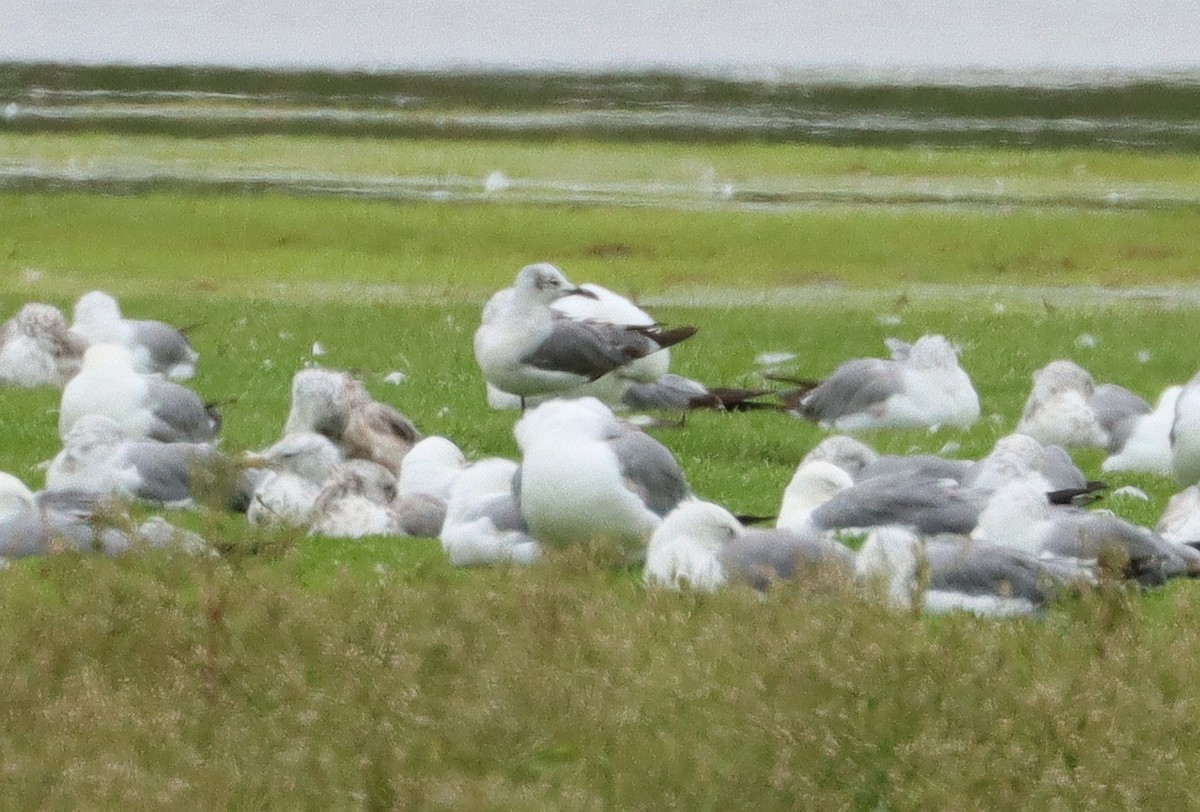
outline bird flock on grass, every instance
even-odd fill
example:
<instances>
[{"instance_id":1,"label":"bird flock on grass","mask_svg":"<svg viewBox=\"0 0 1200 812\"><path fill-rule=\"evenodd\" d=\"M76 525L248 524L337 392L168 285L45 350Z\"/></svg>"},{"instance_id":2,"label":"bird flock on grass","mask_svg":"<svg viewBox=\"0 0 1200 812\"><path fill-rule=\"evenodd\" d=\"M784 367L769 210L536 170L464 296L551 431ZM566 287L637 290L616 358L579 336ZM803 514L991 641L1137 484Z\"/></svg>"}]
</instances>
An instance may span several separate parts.
<instances>
[{"instance_id":1,"label":"bird flock on grass","mask_svg":"<svg viewBox=\"0 0 1200 812\"><path fill-rule=\"evenodd\" d=\"M133 502L180 509L202 502L244 514L251 525L291 527L331 537L437 537L453 565L535 564L547 550L578 546L621 566L641 566L647 585L708 591L736 582L764 591L778 580L830 578L877 585L889 605L932 612L961 610L996 616L1037 613L1057 594L1095 583L1105 569L1147 587L1200 573L1200 377L1165 390L1154 407L1119 384L1099 384L1077 363L1059 358L1038 371L1016 428L979 461L932 455L881 455L850 433L888 428L968 428L980 419L980 400L952 342L937 334L886 342L889 357L846 360L823 380L792 380L793 389L717 387L670 373L670 350L695 335L696 327L663 325L627 299L598 285L575 286L553 264L528 265L484 306L473 347L491 408L521 410L513 429L521 458L468 460L454 441L424 436L405 414L377 400L348 372L312 367L296 371L279 441L264 449L233 456L219 447L220 410L187 386L199 359L184 331L159 321L124 318L115 298L97 290L78 299L71 323L52 305L27 303L0 330L0 384L62 387L59 415L60 452L45 465L45 489L35 493L13 474L0 474L0 561L65 550L115 555L152 546L214 554L206 541L157 517L137 524L125 507ZM694 492L670 449L644 428L685 425L662 417L702 408L730 411L768 408L834 431L798 462L770 528L756 526ZM1172 476L1185 488L1172 498L1156 530L1089 506L1107 486L1085 478L1066 448L1102 447L1105 471L1141 471Z\"/></svg>"}]
</instances>

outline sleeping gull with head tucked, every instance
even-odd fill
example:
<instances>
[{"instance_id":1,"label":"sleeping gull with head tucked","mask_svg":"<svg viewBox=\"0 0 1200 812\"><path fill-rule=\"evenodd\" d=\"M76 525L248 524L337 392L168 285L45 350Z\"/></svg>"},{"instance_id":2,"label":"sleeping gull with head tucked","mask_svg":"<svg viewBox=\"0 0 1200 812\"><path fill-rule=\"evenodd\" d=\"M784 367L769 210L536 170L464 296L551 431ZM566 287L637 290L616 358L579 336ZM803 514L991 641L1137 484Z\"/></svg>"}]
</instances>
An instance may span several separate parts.
<instances>
[{"instance_id":1,"label":"sleeping gull with head tucked","mask_svg":"<svg viewBox=\"0 0 1200 812\"><path fill-rule=\"evenodd\" d=\"M61 311L48 304L30 303L23 306L18 313L0 328L0 383L23 387L62 386L78 371L89 342L85 337L69 328Z\"/></svg>"},{"instance_id":2,"label":"sleeping gull with head tucked","mask_svg":"<svg viewBox=\"0 0 1200 812\"><path fill-rule=\"evenodd\" d=\"M311 520L314 507L323 484L343 461L342 453L332 441L322 435L312 432L294 432L260 453L245 454L247 463L266 466L266 473L256 484L247 511L247 520L254 525L278 525L292 527L306 527Z\"/></svg>"},{"instance_id":3,"label":"sleeping gull with head tucked","mask_svg":"<svg viewBox=\"0 0 1200 812\"><path fill-rule=\"evenodd\" d=\"M785 400L790 408L800 416L839 431L856 431L880 428L935 428L945 425L966 428L974 424L980 416L979 399L968 375L959 367L957 350L941 335L925 335L892 359L856 359L841 364L828 379L809 390L787 396Z\"/></svg>"},{"instance_id":4,"label":"sleeping gull with head tucked","mask_svg":"<svg viewBox=\"0 0 1200 812\"><path fill-rule=\"evenodd\" d=\"M1033 437L1046 445L1058 445L1066 447L1099 447L1114 451L1123 445L1138 418L1152 411L1144 400L1127 389L1113 384L1096 385L1092 376L1087 370L1069 360L1059 358L1033 374L1033 386L1016 431Z\"/></svg>"},{"instance_id":5,"label":"sleeping gull with head tucked","mask_svg":"<svg viewBox=\"0 0 1200 812\"><path fill-rule=\"evenodd\" d=\"M528 412L515 426L514 433L523 455L518 483L520 508L534 538L546 545L560 547L575 544L596 544L614 549L629 557L641 559L647 540L666 514L690 494L690 488L675 458L663 445L633 426L618 420L609 408L593 397L550 401Z\"/></svg>"},{"instance_id":6,"label":"sleeping gull with head tucked","mask_svg":"<svg viewBox=\"0 0 1200 812\"><path fill-rule=\"evenodd\" d=\"M337 538L358 538L375 535L400 536L399 524L392 506L396 493L396 477L386 468L369 460L353 459L337 467L322 488L313 509L314 519L310 528L310 534Z\"/></svg>"},{"instance_id":7,"label":"sleeping gull with head tucked","mask_svg":"<svg viewBox=\"0 0 1200 812\"><path fill-rule=\"evenodd\" d=\"M157 376L138 373L135 369L132 354L126 347L116 344L96 344L86 351L80 371L64 388L61 401L59 424L60 437L65 438L78 419L89 414L103 415L114 420L131 439L150 439L162 442L206 442L214 438L220 426L220 416L191 389Z\"/></svg>"},{"instance_id":8,"label":"sleeping gull with head tucked","mask_svg":"<svg viewBox=\"0 0 1200 812\"><path fill-rule=\"evenodd\" d=\"M550 305L565 296L597 296L570 283L558 268L547 263L526 266L518 273L514 287L493 297L484 310L482 322L474 337L475 356L486 381L497 389L523 399L535 396L565 393L684 340L695 333L695 328L687 327L668 330L652 325L617 324L593 319L573 319L554 310Z\"/></svg>"},{"instance_id":9,"label":"sleeping gull with head tucked","mask_svg":"<svg viewBox=\"0 0 1200 812\"><path fill-rule=\"evenodd\" d=\"M779 530L746 529L729 511L712 503L690 499L679 504L653 533L647 547L643 578L646 583L679 588L685 585L698 590L709 591L730 582L745 582L762 591L774 580L795 578L801 570L825 564L848 574L853 566L854 554L843 545L810 532Z\"/></svg>"},{"instance_id":10,"label":"sleeping gull with head tucked","mask_svg":"<svg viewBox=\"0 0 1200 812\"><path fill-rule=\"evenodd\" d=\"M82 295L75 305L73 330L85 336L90 343L118 343L130 348L137 371L150 374L163 374L171 378L182 380L194 376L198 355L184 334L166 323L154 320L137 320L123 318L116 299L100 290Z\"/></svg>"},{"instance_id":11,"label":"sleeping gull with head tucked","mask_svg":"<svg viewBox=\"0 0 1200 812\"><path fill-rule=\"evenodd\" d=\"M1172 386L1163 391L1153 411L1135 418L1122 445L1111 452L1102 465L1102 471L1136 471L1171 476L1172 469L1171 433L1176 414L1176 404L1184 387Z\"/></svg>"},{"instance_id":12,"label":"sleeping gull with head tucked","mask_svg":"<svg viewBox=\"0 0 1200 812\"><path fill-rule=\"evenodd\" d=\"M1072 584L1095 581L1094 570L1078 561L1043 561L1028 553L980 541L924 540L907 529L895 527L880 527L871 532L857 554L854 573L859 581L876 584L884 589L889 603L893 608L906 610L919 605L926 613L935 614L960 611L995 617L1033 614L1041 610L1056 593Z\"/></svg>"}]
</instances>

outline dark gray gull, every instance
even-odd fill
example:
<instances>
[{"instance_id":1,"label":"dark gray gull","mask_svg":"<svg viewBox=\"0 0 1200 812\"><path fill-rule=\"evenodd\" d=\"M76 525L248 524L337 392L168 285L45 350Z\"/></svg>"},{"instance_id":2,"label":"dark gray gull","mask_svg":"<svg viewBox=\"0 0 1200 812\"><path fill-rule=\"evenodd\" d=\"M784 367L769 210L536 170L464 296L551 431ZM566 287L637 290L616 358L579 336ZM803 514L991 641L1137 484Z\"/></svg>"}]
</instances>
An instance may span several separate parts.
<instances>
[{"instance_id":1,"label":"dark gray gull","mask_svg":"<svg viewBox=\"0 0 1200 812\"><path fill-rule=\"evenodd\" d=\"M534 538L544 544L558 547L575 544L594 544L615 549L625 556L640 559L647 540L666 514L691 493L685 476L670 451L637 428L618 420L609 408L593 397L549 401L530 411L515 425L514 434L523 454L518 482L520 508Z\"/></svg>"},{"instance_id":2,"label":"dark gray gull","mask_svg":"<svg viewBox=\"0 0 1200 812\"><path fill-rule=\"evenodd\" d=\"M124 319L116 299L100 290L82 295L75 305L73 330L85 336L90 343L119 343L131 349L137 371L150 374L162 374L174 379L183 380L194 376L198 356L187 337L179 330L161 321Z\"/></svg>"},{"instance_id":3,"label":"dark gray gull","mask_svg":"<svg viewBox=\"0 0 1200 812\"><path fill-rule=\"evenodd\" d=\"M482 322L474 337L475 356L486 381L499 390L525 399L532 396L565 393L692 336L696 328L686 327L667 330L654 325L615 324L607 321L566 317L550 308L560 298L573 295L596 296L572 285L555 266L543 263L524 267L518 274L510 295L494 296L485 309Z\"/></svg>"},{"instance_id":4,"label":"dark gray gull","mask_svg":"<svg viewBox=\"0 0 1200 812\"><path fill-rule=\"evenodd\" d=\"M235 487L232 483L236 476L231 462L210 445L191 443L163 443L128 439L118 423L102 415L85 415L76 422L65 438L63 450L52 460L46 475L47 488L53 490L73 490L105 495L113 494L174 507L190 506L198 494L226 498Z\"/></svg>"},{"instance_id":5,"label":"dark gray gull","mask_svg":"<svg viewBox=\"0 0 1200 812\"><path fill-rule=\"evenodd\" d=\"M892 608L907 610L918 606L930 614L964 611L984 616L1003 617L1038 613L1057 594L1074 585L1095 582L1095 569L1076 561L1044 561L1025 552L979 541L925 541L907 529L895 527L881 527L872 531L857 554L855 573L858 581L882 587Z\"/></svg>"},{"instance_id":6,"label":"dark gray gull","mask_svg":"<svg viewBox=\"0 0 1200 812\"><path fill-rule=\"evenodd\" d=\"M920 338L897 359L857 359L845 362L827 379L814 387L784 398L787 405L800 416L839 431L857 431L881 428L937 428L944 425L966 428L978 421L980 410L978 396L969 377L959 365L956 349L942 335L927 335Z\"/></svg>"},{"instance_id":7,"label":"dark gray gull","mask_svg":"<svg viewBox=\"0 0 1200 812\"><path fill-rule=\"evenodd\" d=\"M802 571L825 565L848 575L854 566L854 553L841 544L812 533L799 533L783 530L748 530L727 510L712 503L696 500L686 500L667 516L651 537L647 548L643 579L648 584L679 588L686 585L693 589L709 591L731 582L747 583L761 591L774 581L796 578Z\"/></svg>"},{"instance_id":8,"label":"dark gray gull","mask_svg":"<svg viewBox=\"0 0 1200 812\"><path fill-rule=\"evenodd\" d=\"M347 458L368 460L384 466L394 474L399 475L404 457L413 446L422 439L422 435L410 419L390 405L374 400L363 384L346 372L313 368L302 370L293 376L291 405L284 429L284 435L307 431L320 434L337 443Z\"/></svg>"},{"instance_id":9,"label":"dark gray gull","mask_svg":"<svg viewBox=\"0 0 1200 812\"><path fill-rule=\"evenodd\" d=\"M63 386L79 369L89 341L83 336L69 329L62 312L49 304L30 303L23 306L0 330L0 383L22 387Z\"/></svg>"},{"instance_id":10,"label":"dark gray gull","mask_svg":"<svg viewBox=\"0 0 1200 812\"><path fill-rule=\"evenodd\" d=\"M506 459L490 458L473 463L457 476L450 490L439 538L451 564L455 566L479 566L503 563L532 564L539 560L541 552L538 542L532 538L515 496L513 485L518 466L515 462Z\"/></svg>"},{"instance_id":11,"label":"dark gray gull","mask_svg":"<svg viewBox=\"0 0 1200 812\"><path fill-rule=\"evenodd\" d=\"M132 355L126 347L116 344L95 344L86 351L80 372L64 387L60 409L59 432L63 439L78 419L89 414L103 415L116 421L131 439L149 439L165 442L206 442L214 438L220 427L220 416L191 389L157 376L138 373L134 367Z\"/></svg>"},{"instance_id":12,"label":"dark gray gull","mask_svg":"<svg viewBox=\"0 0 1200 812\"><path fill-rule=\"evenodd\" d=\"M1200 553L1185 545L1169 541L1149 529L1135 525L1106 511L1088 511L1066 506L1052 506L1035 484L1027 481L1016 481L1003 486L992 495L973 534L973 538L1018 549L1035 556L1049 555L1099 561L1107 552L1127 558L1126 574L1146 585L1160 584L1171 577L1200 575Z\"/></svg>"}]
</instances>

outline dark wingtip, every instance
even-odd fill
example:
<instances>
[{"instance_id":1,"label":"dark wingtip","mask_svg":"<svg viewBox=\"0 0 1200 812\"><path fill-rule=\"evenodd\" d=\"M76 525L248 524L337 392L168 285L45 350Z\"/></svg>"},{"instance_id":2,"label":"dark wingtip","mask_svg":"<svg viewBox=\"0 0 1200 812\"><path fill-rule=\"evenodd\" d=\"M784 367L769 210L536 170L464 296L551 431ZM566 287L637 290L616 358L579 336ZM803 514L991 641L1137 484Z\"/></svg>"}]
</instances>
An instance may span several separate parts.
<instances>
[{"instance_id":1,"label":"dark wingtip","mask_svg":"<svg viewBox=\"0 0 1200 812\"><path fill-rule=\"evenodd\" d=\"M1071 488L1049 491L1046 495L1049 502L1055 505L1071 505L1086 504L1103 497L1099 492L1108 488L1107 482L1099 481L1088 481L1083 488Z\"/></svg>"},{"instance_id":2,"label":"dark wingtip","mask_svg":"<svg viewBox=\"0 0 1200 812\"><path fill-rule=\"evenodd\" d=\"M632 326L628 328L649 338L659 345L660 349L668 348L693 336L699 329L694 326L684 326L667 329L660 325L650 325L648 326Z\"/></svg>"},{"instance_id":3,"label":"dark wingtip","mask_svg":"<svg viewBox=\"0 0 1200 812\"><path fill-rule=\"evenodd\" d=\"M735 514L735 518L741 523L745 525L753 525L762 524L773 521L777 519L777 515L767 515L767 516L747 514Z\"/></svg>"},{"instance_id":4,"label":"dark wingtip","mask_svg":"<svg viewBox=\"0 0 1200 812\"><path fill-rule=\"evenodd\" d=\"M764 389L709 388L708 401L700 406L707 408L715 408L726 411L770 410L777 411L782 411L786 408L778 403L761 402L753 399L774 394L774 390ZM710 405L710 401L715 401L715 405Z\"/></svg>"}]
</instances>

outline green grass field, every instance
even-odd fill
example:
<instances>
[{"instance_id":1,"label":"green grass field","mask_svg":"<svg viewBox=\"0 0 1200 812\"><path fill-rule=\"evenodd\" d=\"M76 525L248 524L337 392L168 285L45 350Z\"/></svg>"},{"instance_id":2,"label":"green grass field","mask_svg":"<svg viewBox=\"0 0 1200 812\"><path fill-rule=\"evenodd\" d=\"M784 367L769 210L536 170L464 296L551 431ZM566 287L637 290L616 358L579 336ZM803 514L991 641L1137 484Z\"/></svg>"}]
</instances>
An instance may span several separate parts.
<instances>
[{"instance_id":1,"label":"green grass field","mask_svg":"<svg viewBox=\"0 0 1200 812\"><path fill-rule=\"evenodd\" d=\"M1109 585L1055 609L1041 622L897 616L830 584L783 587L763 600L737 589L709 597L643 591L635 573L608 573L569 553L530 571L452 571L433 540L347 542L248 532L227 516L188 518L229 550L221 560L46 558L0 572L1 742L4 797L12 807L445 808L812 808L1181 807L1195 805L1200 596L1190 583L1142 596ZM1176 286L1184 292L1200 263L1198 212L1181 206L1124 211L833 206L784 213L489 204L441 205L263 195L104 195L0 194L0 313L35 298L67 308L78 293L100 286L121 295L126 313L193 325L202 365L193 385L209 399L237 398L225 410L224 449L261 448L281 433L291 377L321 341L324 365L356 370L376 397L400 407L427 433L453 437L470 456L515 455L512 413L488 412L470 346L482 301L527 262L551 259L573 277L645 297L661 320L702 328L673 354L675 370L717 384L754 384L756 353L794 351L793 373L822 376L848 357L883 354L882 338L940 332L961 343L985 416L970 432L880 432L866 438L884 452L937 451L950 441L975 458L1014 426L1035 368L1064 356L1151 399L1200 367L1190 341L1196 312L1151 302L1073 304L1018 296L1021 285ZM1123 182L1196 182L1198 162L1190 157L957 151L926 160L920 152L773 147L639 148L574 144L547 151L502 147L544 178L582 164L610 178L669 176L693 158L754 180L822 166L835 175L864 160L876 171L978 180L1013 171L1045 184L1067 179L1081 161ZM744 513L772 513L799 458L824 435L782 414L695 414L684 429L660 431L699 494ZM384 144L246 141L254 161L326 162L338 171L382 171L480 174L499 159L487 147L398 145L391 165ZM56 391L0 391L0 467L38 485L34 464L56 453ZM196 147L162 140L4 136L30 156L194 156ZM1153 476L1108 476L1147 489L1151 502L1112 501L1114 511L1153 524L1175 485ZM242 149L233 141L210 145L223 167ZM702 292L725 292L727 304L687 305ZM1076 458L1094 476L1102 457L1093 451ZM409 375L399 387L381 382L394 369ZM1083 332L1099 339L1092 349L1075 346Z\"/></svg>"}]
</instances>

